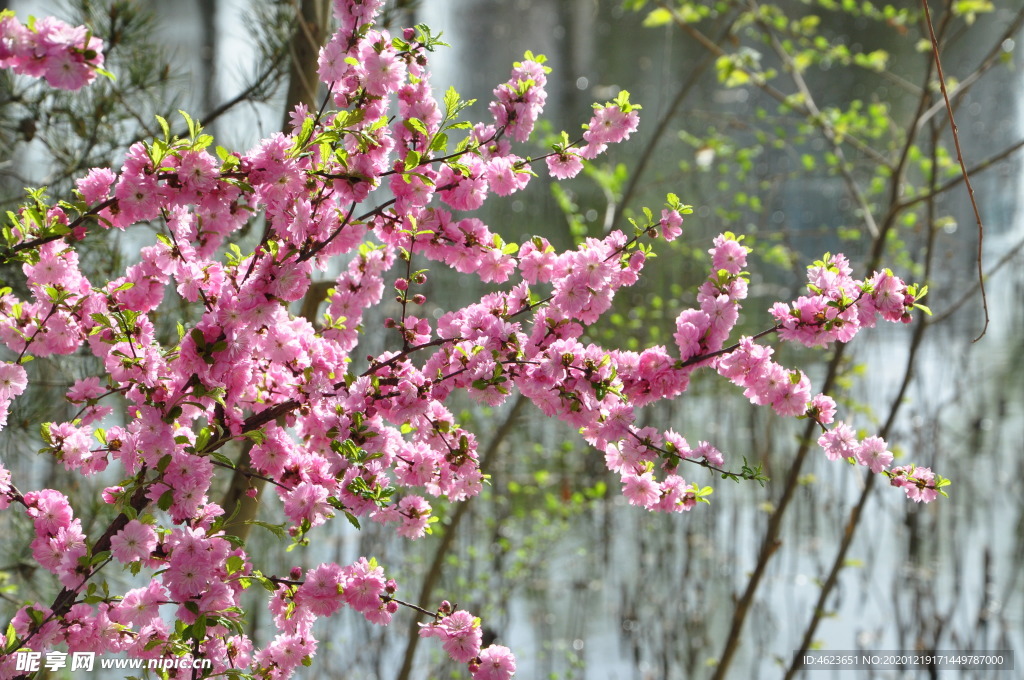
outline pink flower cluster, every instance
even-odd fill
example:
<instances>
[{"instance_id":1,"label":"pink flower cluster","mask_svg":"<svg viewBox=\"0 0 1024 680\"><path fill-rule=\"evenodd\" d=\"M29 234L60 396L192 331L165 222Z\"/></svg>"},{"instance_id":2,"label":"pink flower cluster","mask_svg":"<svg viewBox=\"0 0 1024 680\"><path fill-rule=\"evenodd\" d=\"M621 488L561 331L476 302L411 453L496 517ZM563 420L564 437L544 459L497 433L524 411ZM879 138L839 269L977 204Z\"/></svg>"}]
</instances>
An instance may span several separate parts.
<instances>
[{"instance_id":1,"label":"pink flower cluster","mask_svg":"<svg viewBox=\"0 0 1024 680\"><path fill-rule=\"evenodd\" d=\"M540 62L529 58L530 54L526 60L515 64L509 81L494 89L494 99L488 107L497 125L505 129L514 140L521 142L526 141L532 133L535 124L546 103L546 75L549 70Z\"/></svg>"},{"instance_id":2,"label":"pink flower cluster","mask_svg":"<svg viewBox=\"0 0 1024 680\"><path fill-rule=\"evenodd\" d=\"M507 680L514 675L516 668L515 659L508 648L500 645L492 645L482 650L482 633L480 620L463 610L451 611L451 605L445 600L439 609L438 620L427 624L421 624L420 636L426 638L437 638L441 640L443 647L452 659L467 664L474 680Z\"/></svg>"},{"instance_id":3,"label":"pink flower cluster","mask_svg":"<svg viewBox=\"0 0 1024 680\"><path fill-rule=\"evenodd\" d=\"M31 545L33 557L44 568L57 576L65 588L74 588L81 585L87 573L79 561L87 552L81 520L75 517L67 497L58 491L45 489L37 492L26 492L21 500L28 516L32 519L35 531L35 537Z\"/></svg>"},{"instance_id":4,"label":"pink flower cluster","mask_svg":"<svg viewBox=\"0 0 1024 680\"><path fill-rule=\"evenodd\" d=\"M14 398L24 392L27 385L27 375L25 369L16 363L0 362L0 431L6 424L9 413L9 407ZM0 298L1 305L4 298Z\"/></svg>"},{"instance_id":5,"label":"pink flower cluster","mask_svg":"<svg viewBox=\"0 0 1024 680\"><path fill-rule=\"evenodd\" d=\"M627 140L638 127L640 106L629 103L628 92L622 91L614 102L594 106L594 113L590 121L582 127L585 131L581 140L571 143L563 132L562 142L553 146L554 152L545 158L550 175L556 179L565 179L575 177L583 168L583 159L592 159L605 152L607 145ZM677 234L673 231L679 224L670 218L673 223L667 233L667 239L672 240ZM581 141L586 143L577 150L572 150Z\"/></svg>"},{"instance_id":6,"label":"pink flower cluster","mask_svg":"<svg viewBox=\"0 0 1024 680\"><path fill-rule=\"evenodd\" d=\"M22 25L11 10L2 10L0 14L0 68L8 68L18 74L45 79L50 86L59 89L75 91L91 83L104 62L103 45L101 40L92 36L84 26L73 27L55 18L47 17L29 22L28 26Z\"/></svg>"},{"instance_id":7,"label":"pink flower cluster","mask_svg":"<svg viewBox=\"0 0 1024 680\"><path fill-rule=\"evenodd\" d=\"M629 138L637 129L639 122L639 115L635 107L630 107L620 104L595 106L595 111L591 121L587 124L583 138L587 143L581 151L581 156L585 158L593 158L605 151L608 144L621 142Z\"/></svg>"},{"instance_id":8,"label":"pink flower cluster","mask_svg":"<svg viewBox=\"0 0 1024 680\"><path fill-rule=\"evenodd\" d=\"M890 322L908 322L917 301L916 290L887 270L877 272L865 281L855 280L848 262L842 255L827 255L808 268L808 294L791 303L776 302L771 311L778 323L776 328L780 338L810 346L826 345L833 342L848 342L863 328L873 327L879 317ZM718 359L715 366L720 374L745 389L744 395L755 404L770 404L778 414L786 416L808 415L823 427L833 424L837 406L829 396L820 394L810 398L810 382L802 372L785 369L771 360L773 350L746 337L741 339L736 350ZM874 435L859 440L852 427L840 420L818 438L818 442L830 460L848 459L868 468L873 474L887 474L893 486L902 487L909 497L919 502L935 500L939 494L935 476L929 468L912 466L889 469L894 459L885 440Z\"/></svg>"},{"instance_id":9,"label":"pink flower cluster","mask_svg":"<svg viewBox=\"0 0 1024 680\"><path fill-rule=\"evenodd\" d=\"M838 254L834 256L828 255L808 268L808 294L789 304L778 302L771 310L779 325L780 339L798 342L808 346L824 346L836 341L849 342L860 329L873 327L878 317L891 322L909 322L917 297L903 281L888 270L877 272L865 282L852 279L852 269L844 256Z\"/></svg>"},{"instance_id":10,"label":"pink flower cluster","mask_svg":"<svg viewBox=\"0 0 1024 680\"><path fill-rule=\"evenodd\" d=\"M710 492L678 474L683 461L724 472L725 456L707 441L691 447L681 434L643 425L640 407L685 393L694 370L710 367L783 416L810 416L823 425L833 422L836 404L824 395L813 396L807 375L771 362L772 350L749 337L726 347L747 293L746 250L739 237L723 233L712 244L710 274L697 291L696 305L676 317L673 349L612 350L583 340L584 330L609 310L618 291L637 282L649 252L643 238L679 238L686 209L671 195L662 214L559 253L544 237L511 244L477 217L461 214L525 188L533 175L526 155L515 155L511 142L527 140L545 102L543 58L529 55L495 91L490 121L465 125L455 117L462 104L453 90L440 105L428 84L429 34L407 29L399 39L371 27L381 0L335 0L339 28L320 53L320 72L338 109L315 114L297 110L293 133L272 135L244 153L211 154L203 134L130 146L120 170L96 168L76 183L85 212L62 207L21 215L3 252L21 259L29 300L0 289L0 340L18 359L0 365L0 419L26 386L25 357L90 353L103 372L72 384L66 398L81 409L74 419L43 426L45 448L69 470L88 475L115 468L124 478L103 496L120 513L106 531L87 538L64 495L48 489L21 495L0 467L0 506L23 504L35 526L34 556L66 589L53 605L24 608L14 622L20 644L42 651L58 644L146 656L183 646L216 662L216 674L242 668L260 678L285 678L317 651L312 622L348 606L377 624L387 624L398 607L394 584L367 558L346 567L326 563L284 578L263 575L223 530L232 511L210 500L216 473L235 464L220 451L231 441L248 441L249 464L237 473L261 478L279 495L295 544L339 515L391 524L402 537L418 538L430 531L434 499L460 501L480 493L484 481L474 433L462 427L448 403L457 391L496 407L517 389L544 413L577 427L618 475L629 503L654 511L686 512ZM847 339L877 318L902 322L916 304L916 292L887 271L857 283L840 255L812 266L810 296L773 308L780 337L809 345ZM479 622L465 612L443 609L423 630L479 680L504 680L516 670L511 652L498 644L481 650ZM553 176L571 176L589 159L636 130L637 110L625 94L596 107L581 139L561 143L547 160ZM79 269L77 241L147 223L158 226L158 235L114 281L92 282ZM945 481L924 468L892 469L882 440L850 441L839 424L823 440L829 455L856 458L921 501L930 500ZM240 628L240 594L254 583L269 586L277 637L258 650ZM496 290L459 309L433 291L424 267L430 261L478 277ZM153 575L148 585L96 602L84 595L109 564ZM295 316L294 308L330 271L333 283L316 317ZM265 237L250 253L232 241L255 213L265 216ZM191 310L176 339L161 338L153 319L183 305ZM187 625L188 637L159 617L162 606ZM365 310L382 305L387 321L371 328ZM451 152L448 139L463 128L467 137ZM101 427L117 406L120 425ZM0 660L0 680L14 673Z\"/></svg>"}]
</instances>

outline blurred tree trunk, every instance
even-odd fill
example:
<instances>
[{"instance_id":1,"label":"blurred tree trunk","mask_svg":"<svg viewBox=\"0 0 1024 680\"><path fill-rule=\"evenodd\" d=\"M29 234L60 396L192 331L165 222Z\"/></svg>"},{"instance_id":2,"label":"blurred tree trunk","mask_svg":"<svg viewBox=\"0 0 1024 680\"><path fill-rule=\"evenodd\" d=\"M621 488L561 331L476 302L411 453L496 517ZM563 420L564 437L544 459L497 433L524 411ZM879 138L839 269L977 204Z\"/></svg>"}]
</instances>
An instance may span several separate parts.
<instances>
[{"instance_id":1,"label":"blurred tree trunk","mask_svg":"<svg viewBox=\"0 0 1024 680\"><path fill-rule=\"evenodd\" d=\"M319 85L318 68L318 57L320 48L325 42L330 19L330 0L296 0L302 4L297 9L297 14L293 36L288 48L290 61L288 81L288 88L282 125L282 129L288 130L290 113L297 104L304 103L312 111L317 110Z\"/></svg>"},{"instance_id":2,"label":"blurred tree trunk","mask_svg":"<svg viewBox=\"0 0 1024 680\"><path fill-rule=\"evenodd\" d=\"M200 20L200 59L209 66L201 80L201 90L199 94L200 111L212 111L219 102L215 101L217 88L215 86L218 77L217 68L217 39L219 34L216 23L219 0L198 0L198 4Z\"/></svg>"}]
</instances>

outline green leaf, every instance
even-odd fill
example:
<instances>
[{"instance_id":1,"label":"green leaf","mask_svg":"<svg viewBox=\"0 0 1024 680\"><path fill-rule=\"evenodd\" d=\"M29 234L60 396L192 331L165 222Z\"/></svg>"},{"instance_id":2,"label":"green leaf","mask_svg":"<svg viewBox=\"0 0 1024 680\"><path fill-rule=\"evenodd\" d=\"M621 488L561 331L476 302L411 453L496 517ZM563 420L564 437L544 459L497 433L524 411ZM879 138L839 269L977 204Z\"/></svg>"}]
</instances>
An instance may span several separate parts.
<instances>
[{"instance_id":1,"label":"green leaf","mask_svg":"<svg viewBox=\"0 0 1024 680\"><path fill-rule=\"evenodd\" d=\"M45 422L40 425L40 435L42 439L48 446L52 445L52 440L50 430L52 423L50 422Z\"/></svg>"},{"instance_id":2,"label":"green leaf","mask_svg":"<svg viewBox=\"0 0 1024 680\"><path fill-rule=\"evenodd\" d=\"M666 8L659 8L651 11L644 19L642 25L649 28L662 26L671 23L673 19L672 12Z\"/></svg>"},{"instance_id":3,"label":"green leaf","mask_svg":"<svg viewBox=\"0 0 1024 680\"><path fill-rule=\"evenodd\" d=\"M179 114L185 119L190 135L190 139L195 139L198 135L202 128L191 118L187 112L179 109Z\"/></svg>"},{"instance_id":4,"label":"green leaf","mask_svg":"<svg viewBox=\"0 0 1024 680\"><path fill-rule=\"evenodd\" d=\"M417 118L408 118L403 123L405 127L409 130L426 136L428 133L427 129L424 123Z\"/></svg>"},{"instance_id":5,"label":"green leaf","mask_svg":"<svg viewBox=\"0 0 1024 680\"><path fill-rule=\"evenodd\" d=\"M243 433L243 436L251 440L254 444L259 445L266 441L266 437L265 433L261 430L257 429L258 430L250 430Z\"/></svg>"},{"instance_id":6,"label":"green leaf","mask_svg":"<svg viewBox=\"0 0 1024 680\"><path fill-rule=\"evenodd\" d=\"M242 571L244 567L244 560L241 556L233 555L228 557L226 564L227 573L230 575Z\"/></svg>"},{"instance_id":7,"label":"green leaf","mask_svg":"<svg viewBox=\"0 0 1024 680\"><path fill-rule=\"evenodd\" d=\"M283 525L277 525L257 520L248 520L244 523L261 527L269 531L279 539L285 539L287 536L287 532ZM274 588L270 588L270 590L274 590Z\"/></svg>"},{"instance_id":8,"label":"green leaf","mask_svg":"<svg viewBox=\"0 0 1024 680\"><path fill-rule=\"evenodd\" d=\"M165 118L159 115L155 115L156 118L163 132L164 139L169 141L170 137L170 131L169 126Z\"/></svg>"},{"instance_id":9,"label":"green leaf","mask_svg":"<svg viewBox=\"0 0 1024 680\"><path fill-rule=\"evenodd\" d=\"M111 72L101 67L93 66L93 68L97 74L105 77L114 82L117 80L116 76Z\"/></svg>"},{"instance_id":10,"label":"green leaf","mask_svg":"<svg viewBox=\"0 0 1024 680\"><path fill-rule=\"evenodd\" d=\"M355 515L350 512L346 510L344 513L349 522L357 529L361 529L361 525Z\"/></svg>"},{"instance_id":11,"label":"green leaf","mask_svg":"<svg viewBox=\"0 0 1024 680\"><path fill-rule=\"evenodd\" d=\"M304 120L299 134L294 145L296 150L304 150L312 137L314 126L314 118L311 116L307 116Z\"/></svg>"}]
</instances>

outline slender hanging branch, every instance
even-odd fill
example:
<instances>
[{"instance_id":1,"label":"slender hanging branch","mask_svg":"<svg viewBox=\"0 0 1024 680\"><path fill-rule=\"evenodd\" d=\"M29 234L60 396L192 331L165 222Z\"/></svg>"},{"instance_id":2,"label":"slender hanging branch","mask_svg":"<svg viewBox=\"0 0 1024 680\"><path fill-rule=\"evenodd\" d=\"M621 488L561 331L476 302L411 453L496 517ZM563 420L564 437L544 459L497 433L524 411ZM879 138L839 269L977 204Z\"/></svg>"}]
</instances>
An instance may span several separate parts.
<instances>
[{"instance_id":1,"label":"slender hanging branch","mask_svg":"<svg viewBox=\"0 0 1024 680\"><path fill-rule=\"evenodd\" d=\"M921 0L928 30L941 91L949 119L957 157L977 223L978 239L976 260L979 289L981 296L984 315L984 324L980 333L972 342L977 342L985 335L989 324L989 314L982 261L984 230L982 220L961 150L958 132L948 94L939 54L939 47L932 23L928 0Z\"/></svg>"}]
</instances>

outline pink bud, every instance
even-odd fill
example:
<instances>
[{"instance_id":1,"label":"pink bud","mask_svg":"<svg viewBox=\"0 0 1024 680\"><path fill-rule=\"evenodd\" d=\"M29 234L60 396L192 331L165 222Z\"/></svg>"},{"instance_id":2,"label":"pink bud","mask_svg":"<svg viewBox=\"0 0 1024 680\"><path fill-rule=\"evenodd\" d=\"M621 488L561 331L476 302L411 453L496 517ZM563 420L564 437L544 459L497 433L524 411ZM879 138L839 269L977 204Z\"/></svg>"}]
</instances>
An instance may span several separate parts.
<instances>
[{"instance_id":1,"label":"pink bud","mask_svg":"<svg viewBox=\"0 0 1024 680\"><path fill-rule=\"evenodd\" d=\"M119 495L124 492L124 488L121 486L112 486L104 489L101 495L102 495L103 501L108 504L112 504L116 502Z\"/></svg>"}]
</instances>

